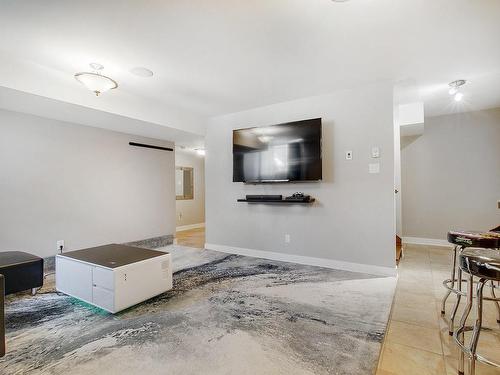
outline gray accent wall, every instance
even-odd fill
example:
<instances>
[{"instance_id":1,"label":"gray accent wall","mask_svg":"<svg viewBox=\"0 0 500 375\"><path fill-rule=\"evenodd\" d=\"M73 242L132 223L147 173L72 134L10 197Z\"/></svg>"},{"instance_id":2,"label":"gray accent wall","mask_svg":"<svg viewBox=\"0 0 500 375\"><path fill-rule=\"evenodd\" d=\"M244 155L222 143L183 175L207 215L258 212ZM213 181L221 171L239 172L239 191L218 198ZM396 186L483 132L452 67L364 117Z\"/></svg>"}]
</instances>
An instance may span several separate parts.
<instances>
[{"instance_id":1,"label":"gray accent wall","mask_svg":"<svg viewBox=\"0 0 500 375\"><path fill-rule=\"evenodd\" d=\"M53 255L57 253L56 240L64 240L66 251L109 243L123 243L174 234L175 228L174 153L128 146L129 140L169 147L174 147L171 142L152 139L4 110L0 111L0 251L16 250L29 252L44 257Z\"/></svg>"},{"instance_id":2,"label":"gray accent wall","mask_svg":"<svg viewBox=\"0 0 500 375\"><path fill-rule=\"evenodd\" d=\"M181 226L205 223L205 168L204 157L198 155L194 152L181 150L176 149L175 154L176 162L175 160L176 167L192 167L193 169L194 190L193 199L176 201L176 226Z\"/></svg>"},{"instance_id":3,"label":"gray accent wall","mask_svg":"<svg viewBox=\"0 0 500 375\"><path fill-rule=\"evenodd\" d=\"M213 118L208 125L206 140L206 208L207 244L235 247L387 267L395 267L395 231L393 102L392 85L380 84L351 90L339 91L333 94L297 100ZM318 117L323 118L323 182L252 185L232 182L232 129L269 125ZM278 194L289 195L299 190L316 198L317 202L312 205L289 205L285 206L257 204L236 203L237 199L249 194ZM368 164L380 162L380 174L368 174ZM377 145L382 153L379 159L371 159L371 149ZM353 151L353 160L344 160L347 149ZM290 243L285 242L285 234L290 234Z\"/></svg>"},{"instance_id":4,"label":"gray accent wall","mask_svg":"<svg viewBox=\"0 0 500 375\"><path fill-rule=\"evenodd\" d=\"M445 240L447 232L452 229L488 230L500 224L500 211L497 207L497 202L500 198L500 108L426 118L424 135L417 137L402 137L402 166L403 236Z\"/></svg>"}]
</instances>

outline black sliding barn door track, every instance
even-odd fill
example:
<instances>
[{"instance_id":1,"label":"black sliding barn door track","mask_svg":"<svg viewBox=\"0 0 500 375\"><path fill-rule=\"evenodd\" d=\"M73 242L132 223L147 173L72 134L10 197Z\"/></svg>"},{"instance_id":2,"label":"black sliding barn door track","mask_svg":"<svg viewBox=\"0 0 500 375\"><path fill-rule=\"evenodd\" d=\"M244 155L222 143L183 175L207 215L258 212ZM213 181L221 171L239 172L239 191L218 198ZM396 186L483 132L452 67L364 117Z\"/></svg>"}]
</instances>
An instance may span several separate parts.
<instances>
[{"instance_id":1,"label":"black sliding barn door track","mask_svg":"<svg viewBox=\"0 0 500 375\"><path fill-rule=\"evenodd\" d=\"M163 147L146 144L139 143L133 142L129 142L129 145L139 147L154 149L168 151L175 151L171 148Z\"/></svg>"}]
</instances>

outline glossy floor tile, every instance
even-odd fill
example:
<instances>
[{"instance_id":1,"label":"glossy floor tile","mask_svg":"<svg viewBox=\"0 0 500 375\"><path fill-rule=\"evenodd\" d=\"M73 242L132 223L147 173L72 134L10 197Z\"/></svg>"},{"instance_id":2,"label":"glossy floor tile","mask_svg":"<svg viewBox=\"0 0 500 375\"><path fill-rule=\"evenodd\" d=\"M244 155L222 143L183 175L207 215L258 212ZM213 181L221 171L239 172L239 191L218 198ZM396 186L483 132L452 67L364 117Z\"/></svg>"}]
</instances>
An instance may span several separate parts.
<instances>
[{"instance_id":1,"label":"glossy floor tile","mask_svg":"<svg viewBox=\"0 0 500 375\"><path fill-rule=\"evenodd\" d=\"M441 317L441 300L445 293L442 283L444 279L449 278L452 259L451 249L442 247L406 245L398 270L398 282L388 329L384 342L378 368L377 375L410 375L415 374L454 375L458 374L457 368L459 351L453 339L448 333L448 325L450 312L456 300L454 296L450 296L446 304L446 315ZM500 362L500 326L496 321L498 313L493 302L485 302L484 306L483 325L492 329L481 333L477 351L495 361ZM481 364L476 367L476 375L500 375L500 369ZM457 325L466 302L462 299L456 321ZM470 314L469 322L474 321L474 313Z\"/></svg>"}]
</instances>

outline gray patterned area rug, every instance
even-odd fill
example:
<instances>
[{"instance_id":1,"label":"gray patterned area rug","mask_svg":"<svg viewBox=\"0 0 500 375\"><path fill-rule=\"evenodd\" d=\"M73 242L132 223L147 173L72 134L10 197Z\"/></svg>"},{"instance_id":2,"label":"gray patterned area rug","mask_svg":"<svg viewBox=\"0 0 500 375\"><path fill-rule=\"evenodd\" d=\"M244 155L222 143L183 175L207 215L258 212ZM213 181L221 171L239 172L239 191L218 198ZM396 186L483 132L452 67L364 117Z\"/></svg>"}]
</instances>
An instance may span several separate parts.
<instances>
[{"instance_id":1,"label":"gray patterned area rug","mask_svg":"<svg viewBox=\"0 0 500 375\"><path fill-rule=\"evenodd\" d=\"M113 374L182 375L197 374L298 374L372 374L376 368L383 336L385 332L396 279L220 253L170 246L164 249L173 254L174 276L174 289L116 315L109 314L69 297L55 292L53 281L48 280L38 296L23 295L9 296L6 304L7 354L0 362L0 374Z\"/></svg>"}]
</instances>

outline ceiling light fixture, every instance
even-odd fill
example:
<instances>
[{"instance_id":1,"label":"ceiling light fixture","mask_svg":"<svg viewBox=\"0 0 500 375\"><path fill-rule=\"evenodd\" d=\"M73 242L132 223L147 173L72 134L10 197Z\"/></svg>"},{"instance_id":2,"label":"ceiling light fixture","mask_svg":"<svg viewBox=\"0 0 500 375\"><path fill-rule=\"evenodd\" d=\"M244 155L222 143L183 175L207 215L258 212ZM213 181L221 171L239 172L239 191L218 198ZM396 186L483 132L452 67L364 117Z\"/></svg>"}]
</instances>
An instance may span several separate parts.
<instances>
[{"instance_id":1,"label":"ceiling light fixture","mask_svg":"<svg viewBox=\"0 0 500 375\"><path fill-rule=\"evenodd\" d=\"M103 65L96 63L91 63L90 66L95 72L79 72L74 75L75 79L92 91L98 96L102 93L118 87L117 82L110 78L99 73L99 71L103 69Z\"/></svg>"},{"instance_id":2,"label":"ceiling light fixture","mask_svg":"<svg viewBox=\"0 0 500 375\"><path fill-rule=\"evenodd\" d=\"M266 136L265 135L257 137L260 142L264 143L268 143L274 138L271 136Z\"/></svg>"},{"instance_id":3,"label":"ceiling light fixture","mask_svg":"<svg viewBox=\"0 0 500 375\"><path fill-rule=\"evenodd\" d=\"M463 96L463 93L459 92L457 92L454 97L454 100L458 102L462 100Z\"/></svg>"},{"instance_id":4,"label":"ceiling light fixture","mask_svg":"<svg viewBox=\"0 0 500 375\"><path fill-rule=\"evenodd\" d=\"M205 156L205 149L195 149L196 153L200 156Z\"/></svg>"},{"instance_id":5,"label":"ceiling light fixture","mask_svg":"<svg viewBox=\"0 0 500 375\"><path fill-rule=\"evenodd\" d=\"M454 100L458 102L462 100L463 96L463 93L459 92L459 91L461 87L462 86L466 84L466 80L457 80L449 83L449 88L450 86L448 93L453 96L454 96Z\"/></svg>"},{"instance_id":6,"label":"ceiling light fixture","mask_svg":"<svg viewBox=\"0 0 500 375\"><path fill-rule=\"evenodd\" d=\"M145 78L152 77L154 73L151 70L144 67L135 67L130 70L130 72L133 74L137 76Z\"/></svg>"}]
</instances>

